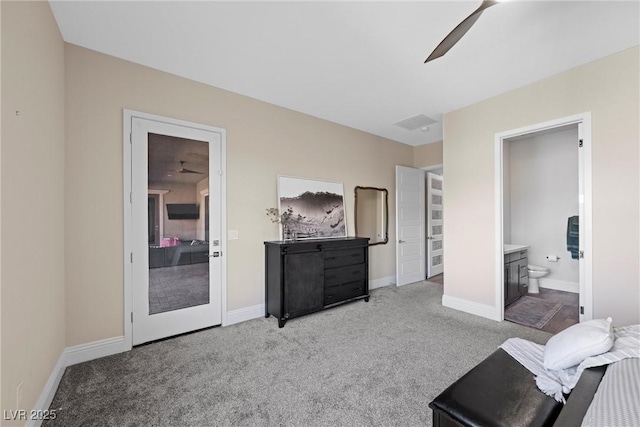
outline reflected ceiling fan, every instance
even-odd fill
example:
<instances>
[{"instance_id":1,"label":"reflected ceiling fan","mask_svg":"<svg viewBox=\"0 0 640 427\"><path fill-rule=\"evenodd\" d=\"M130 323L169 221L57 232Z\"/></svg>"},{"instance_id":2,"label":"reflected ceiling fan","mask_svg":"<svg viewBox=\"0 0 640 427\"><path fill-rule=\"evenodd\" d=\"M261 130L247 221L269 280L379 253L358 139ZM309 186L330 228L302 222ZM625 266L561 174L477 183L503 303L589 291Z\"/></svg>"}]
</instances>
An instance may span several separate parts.
<instances>
[{"instance_id":1,"label":"reflected ceiling fan","mask_svg":"<svg viewBox=\"0 0 640 427\"><path fill-rule=\"evenodd\" d=\"M193 170L188 169L184 167L185 161L180 160L182 161L179 161L180 165L176 170L171 170L167 172L174 172L184 174L202 174L204 173Z\"/></svg>"},{"instance_id":2,"label":"reflected ceiling fan","mask_svg":"<svg viewBox=\"0 0 640 427\"><path fill-rule=\"evenodd\" d=\"M486 9L497 4L501 0L483 0L480 6L449 33L434 50L424 62L426 63L442 56L448 52L468 31L475 23Z\"/></svg>"}]
</instances>

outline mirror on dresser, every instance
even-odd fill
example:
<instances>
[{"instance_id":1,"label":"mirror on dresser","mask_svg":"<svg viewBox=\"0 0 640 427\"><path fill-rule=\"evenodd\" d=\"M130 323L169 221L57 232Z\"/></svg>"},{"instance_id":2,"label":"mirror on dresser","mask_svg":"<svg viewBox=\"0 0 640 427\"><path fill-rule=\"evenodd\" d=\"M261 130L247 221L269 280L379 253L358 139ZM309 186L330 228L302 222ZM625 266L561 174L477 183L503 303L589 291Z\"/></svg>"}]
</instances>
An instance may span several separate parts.
<instances>
[{"instance_id":1,"label":"mirror on dresser","mask_svg":"<svg viewBox=\"0 0 640 427\"><path fill-rule=\"evenodd\" d=\"M355 186L355 232L357 237L366 237L370 238L369 245L387 244L388 240L388 190L383 188Z\"/></svg>"}]
</instances>

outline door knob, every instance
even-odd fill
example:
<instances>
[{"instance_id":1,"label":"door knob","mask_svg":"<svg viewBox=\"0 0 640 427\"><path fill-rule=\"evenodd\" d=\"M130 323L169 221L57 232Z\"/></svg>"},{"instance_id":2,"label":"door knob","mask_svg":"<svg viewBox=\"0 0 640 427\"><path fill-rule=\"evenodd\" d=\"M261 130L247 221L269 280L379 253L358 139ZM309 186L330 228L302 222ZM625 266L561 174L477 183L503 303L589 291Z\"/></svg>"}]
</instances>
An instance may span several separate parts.
<instances>
[{"instance_id":1,"label":"door knob","mask_svg":"<svg viewBox=\"0 0 640 427\"><path fill-rule=\"evenodd\" d=\"M398 243L403 243L406 241L402 240L398 240Z\"/></svg>"}]
</instances>

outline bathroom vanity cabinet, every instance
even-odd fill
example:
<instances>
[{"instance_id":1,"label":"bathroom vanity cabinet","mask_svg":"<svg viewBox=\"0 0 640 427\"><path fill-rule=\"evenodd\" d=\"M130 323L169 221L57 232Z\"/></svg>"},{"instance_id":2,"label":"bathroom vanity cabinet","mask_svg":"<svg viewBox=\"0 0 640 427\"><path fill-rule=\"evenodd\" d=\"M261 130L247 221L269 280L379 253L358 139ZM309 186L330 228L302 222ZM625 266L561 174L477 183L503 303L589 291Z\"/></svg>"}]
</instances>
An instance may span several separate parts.
<instances>
[{"instance_id":1,"label":"bathroom vanity cabinet","mask_svg":"<svg viewBox=\"0 0 640 427\"><path fill-rule=\"evenodd\" d=\"M527 249L523 250L517 250L509 253L505 253L504 258L504 298L505 306L515 301L527 293L528 283L528 262Z\"/></svg>"}]
</instances>

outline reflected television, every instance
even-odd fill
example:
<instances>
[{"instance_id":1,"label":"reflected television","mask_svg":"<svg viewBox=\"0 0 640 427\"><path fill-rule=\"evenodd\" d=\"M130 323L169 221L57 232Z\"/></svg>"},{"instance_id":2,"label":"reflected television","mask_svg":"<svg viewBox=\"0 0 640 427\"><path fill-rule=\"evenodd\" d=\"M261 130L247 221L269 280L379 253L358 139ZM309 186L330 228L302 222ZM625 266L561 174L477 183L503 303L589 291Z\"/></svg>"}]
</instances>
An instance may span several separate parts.
<instances>
[{"instance_id":1,"label":"reflected television","mask_svg":"<svg viewBox=\"0 0 640 427\"><path fill-rule=\"evenodd\" d=\"M167 204L166 207L169 220L180 220L199 219L199 208L197 204Z\"/></svg>"}]
</instances>

